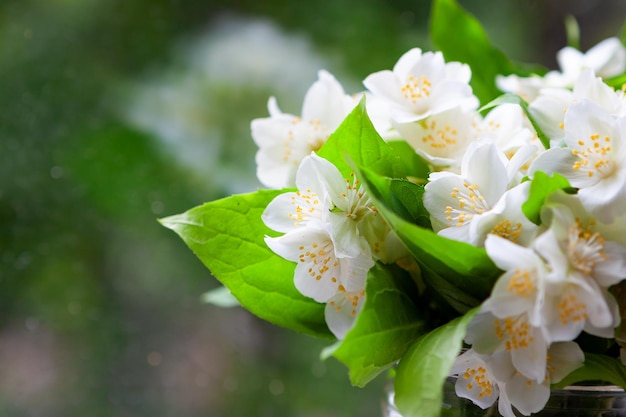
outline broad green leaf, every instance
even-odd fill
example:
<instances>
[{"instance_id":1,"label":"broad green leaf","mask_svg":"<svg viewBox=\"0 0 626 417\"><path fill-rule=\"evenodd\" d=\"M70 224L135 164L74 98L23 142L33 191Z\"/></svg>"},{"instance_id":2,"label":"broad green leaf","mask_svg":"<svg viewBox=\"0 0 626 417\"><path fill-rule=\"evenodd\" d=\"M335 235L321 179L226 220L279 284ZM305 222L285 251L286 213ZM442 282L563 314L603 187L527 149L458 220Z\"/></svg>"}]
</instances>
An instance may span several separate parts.
<instances>
[{"instance_id":1,"label":"broad green leaf","mask_svg":"<svg viewBox=\"0 0 626 417\"><path fill-rule=\"evenodd\" d=\"M423 200L424 186L413 183L407 180L399 179L390 179L390 189L391 206L396 214L401 215L404 219L423 227L427 228L431 228L429 214L423 204Z\"/></svg>"},{"instance_id":2,"label":"broad green leaf","mask_svg":"<svg viewBox=\"0 0 626 417\"><path fill-rule=\"evenodd\" d=\"M541 225L540 213L547 197L553 192L558 190L571 188L567 179L558 173L554 173L551 177L541 171L537 171L533 177L530 188L530 194L528 199L522 206L522 210L524 214L529 220L538 225Z\"/></svg>"},{"instance_id":3,"label":"broad green leaf","mask_svg":"<svg viewBox=\"0 0 626 417\"><path fill-rule=\"evenodd\" d=\"M324 320L324 306L300 294L293 284L295 263L287 261L273 253L264 242L264 235L276 235L262 223L261 214L269 202L283 191L273 190L262 190L255 193L237 195L205 204L191 209L184 213L162 219L160 223L176 232L199 258L239 301L243 307L263 319L280 326L311 335L331 337Z\"/></svg>"},{"instance_id":4,"label":"broad green leaf","mask_svg":"<svg viewBox=\"0 0 626 417\"><path fill-rule=\"evenodd\" d=\"M375 377L398 361L403 355L408 347L415 339L426 331L426 323L423 312L415 302L417 298L417 290L414 282L408 274L399 268L377 264L369 272L366 290L366 300L354 326L340 343L333 347L332 354L349 368L350 378L353 385L363 386Z\"/></svg>"},{"instance_id":5,"label":"broad green leaf","mask_svg":"<svg viewBox=\"0 0 626 417\"><path fill-rule=\"evenodd\" d=\"M521 69L515 67L503 53L492 46L483 28L477 19L457 4L456 0L434 0L432 5L430 33L433 43L437 49L441 51L447 61L459 61L467 64L471 67L472 73L471 84L475 94L479 99L481 103L486 103L496 97L501 93L495 85L496 76L510 74L515 72L519 73Z\"/></svg>"},{"instance_id":6,"label":"broad green leaf","mask_svg":"<svg viewBox=\"0 0 626 417\"><path fill-rule=\"evenodd\" d=\"M562 388L577 383L585 381L603 381L626 388L626 368L619 359L600 354L585 353L585 360L584 365L571 373L558 383L553 385L553 388Z\"/></svg>"},{"instance_id":7,"label":"broad green leaf","mask_svg":"<svg viewBox=\"0 0 626 417\"><path fill-rule=\"evenodd\" d=\"M443 397L443 385L456 358L461 350L467 327L477 310L475 309L466 314L444 325L421 337L412 345L399 363L394 383L395 395L395 404L403 417L436 417L440 415Z\"/></svg>"},{"instance_id":8,"label":"broad green leaf","mask_svg":"<svg viewBox=\"0 0 626 417\"><path fill-rule=\"evenodd\" d=\"M393 177L405 177L406 175L403 162L390 146L383 140L375 129L367 114L365 106L365 97L360 102L341 124L317 153L334 164L346 178L354 172L355 166L366 166L378 173Z\"/></svg>"},{"instance_id":9,"label":"broad green leaf","mask_svg":"<svg viewBox=\"0 0 626 417\"><path fill-rule=\"evenodd\" d=\"M414 181L422 180L425 184L430 173L430 168L427 162L415 152L409 143L403 140L393 140L386 143L393 148L396 154L400 157L405 167L407 177L411 177Z\"/></svg>"},{"instance_id":10,"label":"broad green leaf","mask_svg":"<svg viewBox=\"0 0 626 417\"><path fill-rule=\"evenodd\" d=\"M423 277L427 284L438 292L458 311L463 313L481 303L489 294L500 272L488 256L485 250L465 243L441 237L428 228L421 227L402 218L392 208L393 206L388 197L392 179L377 175L362 167L360 174L366 186L370 197L374 202L378 210L415 258L422 270Z\"/></svg>"},{"instance_id":11,"label":"broad green leaf","mask_svg":"<svg viewBox=\"0 0 626 417\"><path fill-rule=\"evenodd\" d=\"M550 139L543 131L529 110L529 106L527 102L517 95L508 93L499 96L481 108L480 111L486 110L497 106L501 104L517 104L520 106L531 123L536 132L538 137L545 149L550 149Z\"/></svg>"}]
</instances>

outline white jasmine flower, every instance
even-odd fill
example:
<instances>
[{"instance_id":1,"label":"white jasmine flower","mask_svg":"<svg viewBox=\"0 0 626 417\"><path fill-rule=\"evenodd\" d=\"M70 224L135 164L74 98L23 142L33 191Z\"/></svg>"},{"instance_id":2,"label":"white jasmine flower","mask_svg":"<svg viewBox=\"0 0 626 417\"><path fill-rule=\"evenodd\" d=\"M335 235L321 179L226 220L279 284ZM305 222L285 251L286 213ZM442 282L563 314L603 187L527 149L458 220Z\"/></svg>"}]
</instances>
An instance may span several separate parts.
<instances>
[{"instance_id":1,"label":"white jasmine flower","mask_svg":"<svg viewBox=\"0 0 626 417\"><path fill-rule=\"evenodd\" d=\"M587 212L576 195L570 195L563 192L555 192L548 197L542 215L543 222L549 225L562 250L572 262L572 268L586 275L592 276L601 287L609 287L618 283L626 277L626 246L621 242L615 241L614 237L623 240L623 236L614 235L615 229L624 231L624 217L620 217L622 224L615 223L605 224L599 221Z\"/></svg>"},{"instance_id":2,"label":"white jasmine flower","mask_svg":"<svg viewBox=\"0 0 626 417\"><path fill-rule=\"evenodd\" d=\"M549 397L549 387L544 387L531 381L515 388L520 390L513 399L509 398L509 392L514 391L507 387L510 382L516 386L515 377L517 373L510 360L510 355L506 352L502 351L489 355L481 355L470 349L462 354L456 359L450 373L458 376L455 389L458 396L469 399L480 408L485 409L493 405L498 399L498 412L505 417L516 417L513 406L525 415L541 410L545 405Z\"/></svg>"},{"instance_id":3,"label":"white jasmine flower","mask_svg":"<svg viewBox=\"0 0 626 417\"><path fill-rule=\"evenodd\" d=\"M492 141L510 158L521 147L531 145L537 145L538 139L531 127L529 122L520 106L516 104L502 104L493 108L484 118L475 123L474 128L475 132L474 135L478 138L488 138Z\"/></svg>"},{"instance_id":4,"label":"white jasmine flower","mask_svg":"<svg viewBox=\"0 0 626 417\"><path fill-rule=\"evenodd\" d=\"M569 88L573 87L580 74L586 70L591 70L601 78L608 78L622 74L626 71L626 50L618 38L607 38L584 53L569 46L561 49L557 54L557 60L560 70L550 71L543 77L535 75L528 77L521 77L514 75L496 77L496 82L501 91L517 94L528 102L533 101L544 88Z\"/></svg>"},{"instance_id":5,"label":"white jasmine flower","mask_svg":"<svg viewBox=\"0 0 626 417\"><path fill-rule=\"evenodd\" d=\"M538 381L528 378L522 373L515 369L507 352L502 351L489 355L480 354L471 349L458 356L451 370L451 375L458 375L455 389L458 396L469 399L483 409L490 407L498 400L498 412L505 417L516 417L513 407L523 415L528 416L541 410L545 407L550 396L550 384L558 382L574 370L581 366L584 360L584 354L578 345L574 342L554 343L548 351L548 359L546 363L545 379Z\"/></svg>"},{"instance_id":6,"label":"white jasmine flower","mask_svg":"<svg viewBox=\"0 0 626 417\"><path fill-rule=\"evenodd\" d=\"M526 313L498 317L488 310L475 316L467 329L466 342L472 345L475 351L482 354L491 354L502 351L510 355L512 363L516 370L534 381L542 381L545 377L547 353L549 342L545 336L543 328L534 326L530 322L530 316ZM503 302L501 298L493 303ZM518 294L518 298L522 296Z\"/></svg>"},{"instance_id":7,"label":"white jasmine flower","mask_svg":"<svg viewBox=\"0 0 626 417\"><path fill-rule=\"evenodd\" d=\"M298 172L299 188L303 187L307 189L317 190L317 195L324 195L327 209L322 212L322 221L329 223L331 233L335 246L335 250L338 257L357 257L361 251L359 244L361 237L360 223L367 218L375 217L369 221L378 221L383 228L384 226L383 220L378 214L359 182L353 174L350 179L345 179L336 167L328 161L314 154L312 154L303 160L302 165Z\"/></svg>"},{"instance_id":8,"label":"white jasmine flower","mask_svg":"<svg viewBox=\"0 0 626 417\"><path fill-rule=\"evenodd\" d=\"M610 114L616 116L623 116L626 112L626 104L623 91L616 91L604 83L602 79L596 76L592 70L588 69L579 74L572 90L564 88L544 88L539 95L529 106L530 112L546 135L551 138L552 147L560 146L565 136L565 115L570 105L583 100L589 100L600 106Z\"/></svg>"},{"instance_id":9,"label":"white jasmine flower","mask_svg":"<svg viewBox=\"0 0 626 417\"><path fill-rule=\"evenodd\" d=\"M450 371L451 375L459 375L455 384L455 391L459 397L470 399L475 404L481 408L485 409L493 405L500 395L500 385L498 380L495 375L497 371L507 379L515 371L510 363L504 363L505 366L492 366L491 356L487 355L481 355L471 349L464 352L456 358L454 363Z\"/></svg>"},{"instance_id":10,"label":"white jasmine flower","mask_svg":"<svg viewBox=\"0 0 626 417\"><path fill-rule=\"evenodd\" d=\"M391 109L391 118L398 123L408 123L421 120L431 115L459 106L463 106L467 108L476 108L479 102L473 95L469 82L472 74L469 66L457 62L445 63L443 56L440 52L429 52L423 53L419 48L414 48L405 53L394 66L393 71L386 70L374 73L368 76L363 82L366 88L375 96L387 102Z\"/></svg>"},{"instance_id":11,"label":"white jasmine flower","mask_svg":"<svg viewBox=\"0 0 626 417\"><path fill-rule=\"evenodd\" d=\"M539 251L549 264L552 271L546 285L546 294L543 312L546 322L545 327L551 341L566 341L573 340L584 330L599 337L612 337L614 328L620 322L616 303L612 296L593 279L571 268L570 261L566 254L562 252L559 244L552 231L546 231L535 241L535 249Z\"/></svg>"},{"instance_id":12,"label":"white jasmine flower","mask_svg":"<svg viewBox=\"0 0 626 417\"><path fill-rule=\"evenodd\" d=\"M619 39L612 37L604 40L594 46L584 53L572 47L563 47L557 54L557 61L561 70L564 86L572 86L579 74L586 69L591 69L599 76L605 78L620 75L626 70L626 50Z\"/></svg>"},{"instance_id":13,"label":"white jasmine flower","mask_svg":"<svg viewBox=\"0 0 626 417\"><path fill-rule=\"evenodd\" d=\"M335 248L327 226L322 223L314 222L305 227L290 231L284 235L276 238L266 237L264 242L278 255L290 261L297 262L294 277L294 283L297 289L304 295L322 303L328 302L339 293L350 292L358 292L364 290L367 273L374 264L369 247L363 238L360 242L358 256L350 258L336 256Z\"/></svg>"},{"instance_id":14,"label":"white jasmine flower","mask_svg":"<svg viewBox=\"0 0 626 417\"><path fill-rule=\"evenodd\" d=\"M545 297L546 285L546 277L549 271L546 264L532 249L523 247L496 235L489 235L484 243L487 253L497 266L504 271L496 283L489 298L483 303L480 313L474 317L467 330L466 340L478 353L489 354L497 351L504 350L510 353L512 363L516 369L528 378L541 382L545 377L548 343L543 326L546 320L542 308Z\"/></svg>"},{"instance_id":15,"label":"white jasmine flower","mask_svg":"<svg viewBox=\"0 0 626 417\"><path fill-rule=\"evenodd\" d=\"M476 112L464 110L461 106L453 108L436 114L416 122L398 124L394 125L399 134L415 149L417 153L437 169L446 168L451 171L456 171L460 166L462 158L470 142L474 141L475 137L472 127Z\"/></svg>"},{"instance_id":16,"label":"white jasmine flower","mask_svg":"<svg viewBox=\"0 0 626 417\"><path fill-rule=\"evenodd\" d=\"M532 75L528 77L522 77L512 74L504 77L500 75L496 77L496 85L501 91L518 95L527 102L532 102L540 93L545 88L556 87L560 87L560 83L551 84L551 77L544 77L537 75Z\"/></svg>"},{"instance_id":17,"label":"white jasmine flower","mask_svg":"<svg viewBox=\"0 0 626 417\"><path fill-rule=\"evenodd\" d=\"M602 227L599 222L587 213L575 196L569 196L562 193L556 193L550 197L541 218L549 225L549 229L536 239L534 246L550 266L549 283L544 307L550 339L555 341L573 340L582 330L601 337L613 337L613 332L620 320L617 303L607 288L621 281L626 275L626 248L615 242L606 241L601 233Z\"/></svg>"},{"instance_id":18,"label":"white jasmine flower","mask_svg":"<svg viewBox=\"0 0 626 417\"><path fill-rule=\"evenodd\" d=\"M513 229L509 231L515 235L518 229L527 221L516 215L506 220L502 215L514 212L499 206L496 216L471 228L470 224L493 209L506 192L515 176L517 169L522 162L519 157L511 161L492 143L482 141L471 143L462 161L461 174L446 172L432 173L425 188L424 205L431 215L434 230L446 237L471 243L476 242L481 245L480 237L487 234L487 227L505 226L502 222L508 220ZM511 199L516 201L515 195ZM519 155L525 155L524 151Z\"/></svg>"},{"instance_id":19,"label":"white jasmine flower","mask_svg":"<svg viewBox=\"0 0 626 417\"><path fill-rule=\"evenodd\" d=\"M296 173L298 166L304 157L317 150L325 143L329 136L339 125L354 107L356 103L352 97L345 94L343 88L331 74L322 70L319 74L319 79L310 87L305 96L301 116L297 116L281 112L274 97L269 99L268 106L270 117L252 120L251 129L252 136L259 149L256 156L258 178L267 187L278 189L293 186Z\"/></svg>"},{"instance_id":20,"label":"white jasmine flower","mask_svg":"<svg viewBox=\"0 0 626 417\"><path fill-rule=\"evenodd\" d=\"M546 276L550 272L546 263L534 250L515 244L509 240L496 235L489 235L485 242L485 248L489 256L500 269L505 271L493 287L490 297L483 303L482 310L492 312L496 317L503 318L527 313L532 326L541 326L545 321L541 309L545 294Z\"/></svg>"},{"instance_id":21,"label":"white jasmine flower","mask_svg":"<svg viewBox=\"0 0 626 417\"><path fill-rule=\"evenodd\" d=\"M550 392L550 384L559 382L570 373L582 365L584 360L584 354L578 345L574 342L563 342L552 344L548 352L545 377L542 381L537 381L529 378L517 371L506 383L503 390L509 403L502 405L507 407L507 414L513 415L512 410L508 407L513 406L522 414L527 416L540 411L544 408L549 398ZM535 403L528 401L529 397L535 399Z\"/></svg>"},{"instance_id":22,"label":"white jasmine flower","mask_svg":"<svg viewBox=\"0 0 626 417\"><path fill-rule=\"evenodd\" d=\"M567 178L572 186L579 188L578 196L583 205L595 216L607 224L626 210L626 168L623 162L626 158L626 148L623 136L626 131L626 118L614 118L600 107L587 99L571 105L565 116L565 138L566 148L552 148L540 154L531 166L530 173L541 171L548 173L558 172Z\"/></svg>"},{"instance_id":23,"label":"white jasmine flower","mask_svg":"<svg viewBox=\"0 0 626 417\"><path fill-rule=\"evenodd\" d=\"M530 245L538 231L538 226L531 222L522 211L522 206L527 200L529 196L530 182L526 182L516 186L505 192L491 210L487 211L470 223L469 233L470 243L476 246L482 246L488 235L493 234L499 236L519 245L526 246Z\"/></svg>"}]
</instances>

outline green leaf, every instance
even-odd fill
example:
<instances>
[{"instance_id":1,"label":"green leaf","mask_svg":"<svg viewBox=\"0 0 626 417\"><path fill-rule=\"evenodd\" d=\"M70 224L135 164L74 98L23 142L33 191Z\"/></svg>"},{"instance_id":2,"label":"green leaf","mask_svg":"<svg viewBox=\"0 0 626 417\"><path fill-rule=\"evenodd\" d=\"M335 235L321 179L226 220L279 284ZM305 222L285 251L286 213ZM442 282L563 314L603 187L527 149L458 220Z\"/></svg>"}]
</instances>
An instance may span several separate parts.
<instances>
[{"instance_id":1,"label":"green leaf","mask_svg":"<svg viewBox=\"0 0 626 417\"><path fill-rule=\"evenodd\" d=\"M600 354L585 353L585 361L583 366L575 370L558 383L553 385L553 388L563 388L569 385L585 381L603 381L626 388L626 368L619 359Z\"/></svg>"},{"instance_id":2,"label":"green leaf","mask_svg":"<svg viewBox=\"0 0 626 417\"><path fill-rule=\"evenodd\" d=\"M395 213L399 214L405 219L422 227L431 228L429 214L423 204L423 200L424 186L416 184L406 180L400 179L391 179L389 189L390 191L391 205Z\"/></svg>"},{"instance_id":3,"label":"green leaf","mask_svg":"<svg viewBox=\"0 0 626 417\"><path fill-rule=\"evenodd\" d=\"M520 106L531 123L536 132L538 137L545 149L550 149L550 139L543 131L532 114L530 112L528 103L519 96L514 94L507 93L502 95L501 95L482 107L479 111L486 110L497 106L501 104L517 104Z\"/></svg>"},{"instance_id":4,"label":"green leaf","mask_svg":"<svg viewBox=\"0 0 626 417\"><path fill-rule=\"evenodd\" d=\"M547 197L555 191L570 188L570 185L567 179L558 173L554 173L551 177L541 171L537 171L534 175L530 187L529 198L522 206L522 211L529 220L538 225L541 225L540 213Z\"/></svg>"},{"instance_id":5,"label":"green leaf","mask_svg":"<svg viewBox=\"0 0 626 417\"><path fill-rule=\"evenodd\" d=\"M618 75L604 80L606 84L614 88L618 89L623 88L626 83L626 73L623 74L619 75Z\"/></svg>"},{"instance_id":6,"label":"green leaf","mask_svg":"<svg viewBox=\"0 0 626 417\"><path fill-rule=\"evenodd\" d=\"M330 337L331 333L327 328L324 317L324 306L300 294L293 284L295 263L287 261L273 253L264 243L264 235L276 235L261 221L261 215L268 203L284 190L262 190L255 193L238 195L215 201L196 207L184 213L159 220L162 224L176 232L199 258L239 301L243 307L259 317L272 323L300 332L316 336Z\"/></svg>"},{"instance_id":7,"label":"green leaf","mask_svg":"<svg viewBox=\"0 0 626 417\"><path fill-rule=\"evenodd\" d=\"M427 162L417 154L411 145L404 140L395 140L386 142L395 152L399 156L403 163L408 177L411 177L415 180L422 180L425 184L430 173L430 168Z\"/></svg>"},{"instance_id":8,"label":"green leaf","mask_svg":"<svg viewBox=\"0 0 626 417\"><path fill-rule=\"evenodd\" d=\"M409 349L400 362L397 371L394 385L395 393L395 404L403 417L436 417L440 415L443 397L443 385L456 358L461 350L467 327L477 310L475 309L466 314L431 332L419 338Z\"/></svg>"},{"instance_id":9,"label":"green leaf","mask_svg":"<svg viewBox=\"0 0 626 417\"><path fill-rule=\"evenodd\" d=\"M346 118L317 153L334 164L346 178L355 171L355 166L366 166L378 173L393 177L405 177L406 175L403 162L390 146L383 140L375 129L367 114L364 97L361 101Z\"/></svg>"},{"instance_id":10,"label":"green leaf","mask_svg":"<svg viewBox=\"0 0 626 417\"><path fill-rule=\"evenodd\" d=\"M466 243L445 238L438 235L428 228L421 227L404 219L394 212L389 191L393 180L373 173L367 169L361 168L360 175L366 185L370 197L383 217L403 242L414 257L422 270L422 275L427 285L437 291L453 308L462 313L480 304L489 294L500 272L483 248L475 247Z\"/></svg>"},{"instance_id":11,"label":"green leaf","mask_svg":"<svg viewBox=\"0 0 626 417\"><path fill-rule=\"evenodd\" d=\"M433 0L430 31L433 43L437 49L441 51L447 61L459 61L467 64L471 67L472 77L471 84L475 94L479 99L481 103L485 103L493 99L501 93L495 85L496 76L522 72L522 68L516 68L502 52L492 46L483 28L477 19L459 6L455 0Z\"/></svg>"},{"instance_id":12,"label":"green leaf","mask_svg":"<svg viewBox=\"0 0 626 417\"><path fill-rule=\"evenodd\" d=\"M357 386L363 386L379 374L397 362L404 354L409 345L427 329L424 315L414 301L417 297L417 288L409 275L404 271L396 267L377 264L369 272L366 290L366 300L354 326L340 343L332 347L332 354L349 368L351 383Z\"/></svg>"}]
</instances>

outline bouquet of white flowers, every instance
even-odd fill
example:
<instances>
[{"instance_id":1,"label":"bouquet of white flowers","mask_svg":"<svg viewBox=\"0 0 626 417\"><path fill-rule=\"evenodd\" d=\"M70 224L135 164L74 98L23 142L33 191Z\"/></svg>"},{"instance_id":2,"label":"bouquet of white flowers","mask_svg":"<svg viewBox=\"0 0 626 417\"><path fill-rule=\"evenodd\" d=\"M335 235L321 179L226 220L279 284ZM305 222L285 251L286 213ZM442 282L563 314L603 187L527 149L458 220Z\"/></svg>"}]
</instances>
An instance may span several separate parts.
<instances>
[{"instance_id":1,"label":"bouquet of white flowers","mask_svg":"<svg viewBox=\"0 0 626 417\"><path fill-rule=\"evenodd\" d=\"M268 189L215 201L160 221L177 232L244 308L273 323L308 334L338 339L322 355L335 357L348 366L352 383L361 386L396 364L395 403L403 416L438 416L441 409L441 389L447 376L457 376L456 392L484 409L496 403L502 416L514 417L514 408L525 416L543 409L553 388L584 380L601 380L626 387L626 369L620 361L620 283L626 276L626 101L623 89L614 89L626 80L626 50L619 40L611 37L584 53L568 46L558 53L559 71L528 71L491 46L478 22L451 0L434 0L431 26L436 53L413 49L405 53L392 68L369 75L363 83L368 91L348 96L338 81L325 70L307 92L300 117L282 112L272 97L268 103L270 116L252 121L251 134L259 149L256 157L258 178Z\"/></svg>"}]
</instances>

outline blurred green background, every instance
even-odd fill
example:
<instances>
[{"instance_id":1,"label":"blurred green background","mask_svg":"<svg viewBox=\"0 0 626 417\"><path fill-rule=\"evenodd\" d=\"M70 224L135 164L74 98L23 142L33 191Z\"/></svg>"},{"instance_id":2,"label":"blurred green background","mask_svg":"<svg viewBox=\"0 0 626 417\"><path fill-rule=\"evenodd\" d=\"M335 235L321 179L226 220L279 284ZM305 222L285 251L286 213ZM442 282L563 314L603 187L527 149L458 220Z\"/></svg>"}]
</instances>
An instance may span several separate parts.
<instances>
[{"instance_id":1,"label":"blurred green background","mask_svg":"<svg viewBox=\"0 0 626 417\"><path fill-rule=\"evenodd\" d=\"M0 308L0 416L380 416L384 377L364 389L350 387L345 367L333 360L319 361L319 351L331 341L314 339L266 324L239 308L223 309L202 303L201 295L219 284L175 235L158 224L156 219L229 194L256 190L254 147L249 131L250 119L267 116L266 101L273 94L285 112L299 113L303 95L322 67L336 75L349 93L362 90L360 80L373 71L390 68L403 52L416 45L429 49L427 33L429 1L385 0L254 1L250 0L3 0L0 4ZM624 0L515 0L491 2L460 1L484 23L493 41L515 59L555 66L554 53L565 44L563 17L572 13L580 23L583 49L621 31L626 7Z\"/></svg>"}]
</instances>

